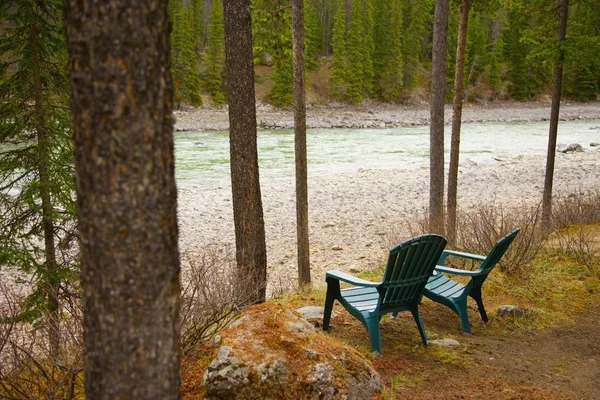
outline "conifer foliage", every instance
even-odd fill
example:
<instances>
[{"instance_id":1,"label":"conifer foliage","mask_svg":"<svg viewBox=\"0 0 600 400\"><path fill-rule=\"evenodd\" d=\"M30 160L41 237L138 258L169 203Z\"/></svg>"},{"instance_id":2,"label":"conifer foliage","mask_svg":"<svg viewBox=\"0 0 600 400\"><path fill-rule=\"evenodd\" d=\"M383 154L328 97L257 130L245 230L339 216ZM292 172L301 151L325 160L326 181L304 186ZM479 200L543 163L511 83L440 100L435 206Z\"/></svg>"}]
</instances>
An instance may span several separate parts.
<instances>
[{"instance_id":1,"label":"conifer foliage","mask_svg":"<svg viewBox=\"0 0 600 400\"><path fill-rule=\"evenodd\" d=\"M320 66L328 67L328 90L333 99L357 104L370 97L392 103L412 98L413 91L420 98L425 94L431 78L432 47L434 0L305 0L305 65L310 88L310 71ZM465 63L465 100L534 99L549 91L552 78L552 64L556 51L555 44L550 40L555 30L555 4L546 0L480 0L472 2ZM200 104L200 91L210 94L215 104L224 102L222 17L218 0L169 0L173 26L173 70L177 104ZM281 107L290 106L292 99L292 65L291 0L252 0L254 61L271 68L268 102ZM600 50L600 8L595 0L579 0L573 4L569 17L570 33L565 44L565 67L564 92L568 98L584 101L597 99L600 88L600 60L595 56ZM454 49L449 49L447 57L447 82L446 101L451 100L455 58ZM455 43L458 23L458 1L451 3L448 35L451 43Z\"/></svg>"},{"instance_id":2,"label":"conifer foliage","mask_svg":"<svg viewBox=\"0 0 600 400\"><path fill-rule=\"evenodd\" d=\"M225 71L225 48L223 18L223 7L222 0L212 0L210 11L208 33L208 42L206 54L206 76L205 81L207 89L211 95L214 103L220 105L225 103L224 77Z\"/></svg>"},{"instance_id":3,"label":"conifer foliage","mask_svg":"<svg viewBox=\"0 0 600 400\"><path fill-rule=\"evenodd\" d=\"M169 12L173 27L171 35L172 59L172 71L175 90L174 100L177 107L183 104L188 104L196 106L202 104L202 99L200 95L200 77L198 71L200 57L196 51L197 38L193 34L198 31L195 28L194 8L189 6L182 0L170 0L169 7Z\"/></svg>"},{"instance_id":4,"label":"conifer foliage","mask_svg":"<svg viewBox=\"0 0 600 400\"><path fill-rule=\"evenodd\" d=\"M77 266L69 249L74 236L74 212L73 150L66 73L66 47L62 34L62 9L60 0L32 1L6 0L1 5L2 25L0 32L0 241L0 264L20 270L33 276L36 284L21 317L32 319L46 315L50 318L50 340L53 347L58 346L59 301L67 284L76 280Z\"/></svg>"}]
</instances>

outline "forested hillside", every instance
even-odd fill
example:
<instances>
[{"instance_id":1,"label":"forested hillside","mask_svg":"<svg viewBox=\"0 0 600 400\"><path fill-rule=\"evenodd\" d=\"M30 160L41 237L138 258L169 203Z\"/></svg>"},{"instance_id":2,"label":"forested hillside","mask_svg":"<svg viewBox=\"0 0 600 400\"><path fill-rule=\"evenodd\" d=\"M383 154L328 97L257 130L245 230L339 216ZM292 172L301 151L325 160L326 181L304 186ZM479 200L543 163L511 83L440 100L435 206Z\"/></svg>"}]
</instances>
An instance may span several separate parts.
<instances>
[{"instance_id":1,"label":"forested hillside","mask_svg":"<svg viewBox=\"0 0 600 400\"><path fill-rule=\"evenodd\" d=\"M305 0L306 64L310 79L321 79L318 83L326 88L324 101L331 100L359 103L365 99L400 102L426 98L429 83L434 0ZM553 62L556 51L558 16L553 0L471 0L468 32L465 77L468 100L492 101L500 99L533 100L550 91ZM199 105L202 100L199 91L213 104L222 104L226 98L223 81L224 55L222 0L169 0L173 25L173 68L178 104ZM267 78L257 80L268 88L268 101L277 106L287 106L292 102L291 35L291 8L289 0L253 0L253 42L256 65L268 66ZM596 100L600 86L600 12L597 0L574 0L570 6L567 37L565 43L566 57L563 93L570 99L581 101ZM451 5L447 64L448 100L452 95L459 8L455 0Z\"/></svg>"}]
</instances>

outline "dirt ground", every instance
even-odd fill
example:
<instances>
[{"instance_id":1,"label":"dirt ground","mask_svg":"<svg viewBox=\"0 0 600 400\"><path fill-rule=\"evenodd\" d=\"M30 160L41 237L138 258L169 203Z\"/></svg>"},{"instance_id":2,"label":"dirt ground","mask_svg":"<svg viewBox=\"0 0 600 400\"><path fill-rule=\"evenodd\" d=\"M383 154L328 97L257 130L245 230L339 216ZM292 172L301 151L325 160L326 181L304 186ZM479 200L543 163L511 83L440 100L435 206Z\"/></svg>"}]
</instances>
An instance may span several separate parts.
<instances>
[{"instance_id":1,"label":"dirt ground","mask_svg":"<svg viewBox=\"0 0 600 400\"><path fill-rule=\"evenodd\" d=\"M517 318L492 315L488 327L479 320L475 309L469 310L474 331L472 335L461 335L458 317L442 306L424 300L421 312L430 339L452 336L462 344L456 348L444 348L430 345L425 347L421 344L416 327L409 313L400 314L396 319L383 320L381 324L383 356L372 356L372 362L384 380L387 388L381 399L600 399L600 343L597 339L600 319L600 303L590 304L586 312L574 317L572 321L561 326L537 332L517 333L508 328L503 334L494 333L513 322L505 320ZM331 334L360 347L368 348L368 337L363 327L340 307L330 329Z\"/></svg>"}]
</instances>

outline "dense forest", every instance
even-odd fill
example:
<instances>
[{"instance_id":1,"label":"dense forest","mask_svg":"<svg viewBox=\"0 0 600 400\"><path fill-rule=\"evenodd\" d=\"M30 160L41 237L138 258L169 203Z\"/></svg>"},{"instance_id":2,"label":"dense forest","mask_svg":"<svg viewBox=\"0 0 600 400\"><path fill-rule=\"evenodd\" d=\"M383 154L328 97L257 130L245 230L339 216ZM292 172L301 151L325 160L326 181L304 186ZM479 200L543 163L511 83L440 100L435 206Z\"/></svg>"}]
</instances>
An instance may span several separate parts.
<instances>
[{"instance_id":1,"label":"dense forest","mask_svg":"<svg viewBox=\"0 0 600 400\"><path fill-rule=\"evenodd\" d=\"M423 94L429 83L434 0L305 0L306 64L307 71L325 70L328 78L328 94L331 100L359 103L366 98L391 102L402 102ZM558 16L554 2L538 0L472 0L470 6L465 73L467 99L488 101L510 99L522 101L533 100L550 91L552 80L552 69L557 47ZM173 55L173 69L178 104L202 104L201 92L210 94L212 104L222 104L225 99L223 79L224 55L222 2L218 0L171 0ZM292 103L292 65L291 8L289 0L254 0L252 9L255 64L272 67L272 86L268 94L269 100L275 106L286 106ZM575 0L570 7L567 38L564 44L566 56L563 92L567 98L579 101L596 100L600 85L600 59L595 56L600 50L600 9L596 0ZM459 2L452 1L449 27L447 65L447 100L452 97L459 13Z\"/></svg>"}]
</instances>

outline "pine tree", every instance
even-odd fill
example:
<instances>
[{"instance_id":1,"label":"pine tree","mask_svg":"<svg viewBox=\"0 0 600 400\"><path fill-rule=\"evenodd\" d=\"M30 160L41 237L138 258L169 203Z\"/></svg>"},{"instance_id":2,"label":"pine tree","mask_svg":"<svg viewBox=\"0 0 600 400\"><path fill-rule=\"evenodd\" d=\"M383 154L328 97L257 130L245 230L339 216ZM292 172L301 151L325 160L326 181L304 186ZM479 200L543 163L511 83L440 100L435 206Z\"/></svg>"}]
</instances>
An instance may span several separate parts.
<instances>
[{"instance_id":1,"label":"pine tree","mask_svg":"<svg viewBox=\"0 0 600 400\"><path fill-rule=\"evenodd\" d=\"M177 191L174 174L173 128L168 9L166 2L104 0L97 6L78 0L65 0L65 33L68 44L77 185L77 202L82 268L82 302L84 310L84 353L85 397L89 399L151 399L176 400L180 398L180 269L177 218ZM73 394L61 393L63 398L74 398Z\"/></svg>"},{"instance_id":2,"label":"pine tree","mask_svg":"<svg viewBox=\"0 0 600 400\"><path fill-rule=\"evenodd\" d=\"M424 48L425 39L431 35L432 31L431 27L433 19L433 0L409 0L404 2L405 8L403 11L404 20L403 39L403 59L404 63L403 70L403 82L406 89L418 87L419 82L419 71L421 67L421 56L425 53Z\"/></svg>"},{"instance_id":3,"label":"pine tree","mask_svg":"<svg viewBox=\"0 0 600 400\"><path fill-rule=\"evenodd\" d=\"M225 103L224 83L225 65L225 51L222 0L212 0L210 11L208 33L208 41L206 57L206 77L205 79L206 87L211 95L215 104L220 105Z\"/></svg>"},{"instance_id":4,"label":"pine tree","mask_svg":"<svg viewBox=\"0 0 600 400\"><path fill-rule=\"evenodd\" d=\"M403 87L403 72L402 29L403 27L402 6L400 2L396 0L380 0L375 3L374 30L373 36L374 40L373 65L374 73L375 89L381 98L387 101L394 101L398 99Z\"/></svg>"},{"instance_id":5,"label":"pine tree","mask_svg":"<svg viewBox=\"0 0 600 400\"><path fill-rule=\"evenodd\" d=\"M361 7L362 0L350 0L351 7L348 27L347 44L347 72L345 76L346 90L345 96L354 103L359 103L363 100L365 93L365 84L364 79L368 72L366 69L365 59L370 55L364 53L365 48L364 43L364 25Z\"/></svg>"},{"instance_id":6,"label":"pine tree","mask_svg":"<svg viewBox=\"0 0 600 400\"><path fill-rule=\"evenodd\" d=\"M293 100L292 55L291 12L289 0L284 0L277 3L266 1L255 1L253 9L253 48L256 55L270 54L273 59L273 65L274 71L270 79L275 83L268 93L271 104L280 107L289 106Z\"/></svg>"},{"instance_id":7,"label":"pine tree","mask_svg":"<svg viewBox=\"0 0 600 400\"><path fill-rule=\"evenodd\" d=\"M192 34L194 39L195 47L195 52L200 55L204 42L204 0L190 0L189 4L191 15Z\"/></svg>"},{"instance_id":8,"label":"pine tree","mask_svg":"<svg viewBox=\"0 0 600 400\"><path fill-rule=\"evenodd\" d=\"M305 44L305 66L307 70L315 70L318 65L316 58L320 50L319 45L319 29L317 21L316 12L313 8L308 0L304 0L304 22Z\"/></svg>"},{"instance_id":9,"label":"pine tree","mask_svg":"<svg viewBox=\"0 0 600 400\"><path fill-rule=\"evenodd\" d=\"M596 56L600 51L600 7L592 0L575 1L570 7L569 18L569 36L566 48L565 79L565 91L568 96L579 101L588 101L597 99L600 88L600 59Z\"/></svg>"},{"instance_id":10,"label":"pine tree","mask_svg":"<svg viewBox=\"0 0 600 400\"><path fill-rule=\"evenodd\" d=\"M77 264L66 252L74 238L74 206L73 152L66 71L66 47L62 33L62 4L61 0L35 1L7 0L2 3L0 14L3 18L3 27L0 33L0 211L0 264L32 275L35 285L25 304L22 317L32 319L42 316L49 317L49 336L52 350L56 351L59 343L58 324L60 307L59 300L68 284L77 281Z\"/></svg>"},{"instance_id":11,"label":"pine tree","mask_svg":"<svg viewBox=\"0 0 600 400\"><path fill-rule=\"evenodd\" d=\"M347 57L346 20L346 9L345 0L337 0L333 24L331 45L333 54L333 58L329 78L330 90L333 96L340 98L346 93L346 86L345 82L347 73L346 69L348 64Z\"/></svg>"},{"instance_id":12,"label":"pine tree","mask_svg":"<svg viewBox=\"0 0 600 400\"><path fill-rule=\"evenodd\" d=\"M175 105L180 106L183 104L188 104L196 106L202 104L202 100L200 96L200 80L198 72L199 57L195 51L196 43L194 38L193 19L193 13L191 8L186 6L183 0L170 0L169 11L173 27L171 35L172 51L172 71L175 90Z\"/></svg>"}]
</instances>

